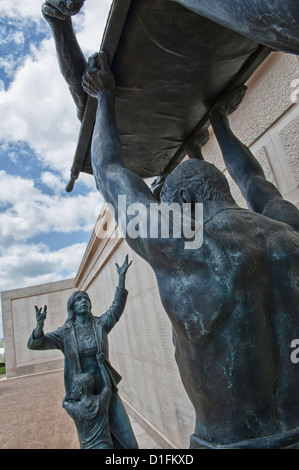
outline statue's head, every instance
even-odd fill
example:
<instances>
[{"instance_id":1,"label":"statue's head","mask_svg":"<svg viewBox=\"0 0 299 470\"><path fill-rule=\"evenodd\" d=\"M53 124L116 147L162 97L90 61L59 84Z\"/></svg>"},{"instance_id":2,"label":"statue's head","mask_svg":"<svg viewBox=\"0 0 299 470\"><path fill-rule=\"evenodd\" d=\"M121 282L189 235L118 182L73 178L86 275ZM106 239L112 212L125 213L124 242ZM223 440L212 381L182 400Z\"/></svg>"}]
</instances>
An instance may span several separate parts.
<instances>
[{"instance_id":1,"label":"statue's head","mask_svg":"<svg viewBox=\"0 0 299 470\"><path fill-rule=\"evenodd\" d=\"M184 161L174 169L172 173L168 175L163 186L160 196L162 202L168 204L175 203L186 203L212 201L223 201L234 202L227 180L223 173L214 165L203 160L193 159Z\"/></svg>"},{"instance_id":2,"label":"statue's head","mask_svg":"<svg viewBox=\"0 0 299 470\"><path fill-rule=\"evenodd\" d=\"M73 398L79 400L81 397L82 393L89 393L89 394L93 393L94 388L95 380L93 375L89 373L82 373L74 376L72 394Z\"/></svg>"},{"instance_id":3,"label":"statue's head","mask_svg":"<svg viewBox=\"0 0 299 470\"><path fill-rule=\"evenodd\" d=\"M77 313L81 313L90 314L91 312L91 302L89 297L87 293L83 291L75 291L70 297L67 302L67 306L68 320L73 320Z\"/></svg>"}]
</instances>

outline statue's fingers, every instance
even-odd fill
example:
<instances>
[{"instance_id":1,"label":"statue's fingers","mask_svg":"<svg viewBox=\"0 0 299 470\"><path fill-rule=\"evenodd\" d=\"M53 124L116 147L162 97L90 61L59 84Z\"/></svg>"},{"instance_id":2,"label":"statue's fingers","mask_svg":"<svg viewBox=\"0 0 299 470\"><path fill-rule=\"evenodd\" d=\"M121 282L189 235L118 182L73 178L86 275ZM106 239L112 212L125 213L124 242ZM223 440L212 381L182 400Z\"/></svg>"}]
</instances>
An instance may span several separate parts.
<instances>
[{"instance_id":1,"label":"statue's fingers","mask_svg":"<svg viewBox=\"0 0 299 470\"><path fill-rule=\"evenodd\" d=\"M101 51L99 54L99 61L102 73L104 74L108 74L110 71L110 67L108 62L108 58L106 53L105 51Z\"/></svg>"},{"instance_id":2,"label":"statue's fingers","mask_svg":"<svg viewBox=\"0 0 299 470\"><path fill-rule=\"evenodd\" d=\"M64 15L57 9L53 7L46 4L43 4L42 7L42 13L47 16L53 17L58 19L63 20L65 19L65 15Z\"/></svg>"},{"instance_id":3,"label":"statue's fingers","mask_svg":"<svg viewBox=\"0 0 299 470\"><path fill-rule=\"evenodd\" d=\"M36 316L40 316L42 309L43 308L40 308L36 307Z\"/></svg>"},{"instance_id":4,"label":"statue's fingers","mask_svg":"<svg viewBox=\"0 0 299 470\"><path fill-rule=\"evenodd\" d=\"M61 0L57 2L57 9L62 13L65 15L69 15L70 13L70 8L67 7L67 0L65 1Z\"/></svg>"},{"instance_id":5,"label":"statue's fingers","mask_svg":"<svg viewBox=\"0 0 299 470\"><path fill-rule=\"evenodd\" d=\"M83 80L82 83L82 87L84 91L88 94L92 96L96 96L97 94L97 93L96 89L92 86L88 80Z\"/></svg>"},{"instance_id":6,"label":"statue's fingers","mask_svg":"<svg viewBox=\"0 0 299 470\"><path fill-rule=\"evenodd\" d=\"M98 57L99 55L96 51L95 53L91 55L88 59L88 69L94 69L92 68L98 69Z\"/></svg>"},{"instance_id":7,"label":"statue's fingers","mask_svg":"<svg viewBox=\"0 0 299 470\"><path fill-rule=\"evenodd\" d=\"M73 15L78 14L81 9L83 5L85 0L73 0L73 8L69 10L71 11Z\"/></svg>"},{"instance_id":8,"label":"statue's fingers","mask_svg":"<svg viewBox=\"0 0 299 470\"><path fill-rule=\"evenodd\" d=\"M92 93L92 92L89 82L85 80L82 80L81 84L84 91L88 94Z\"/></svg>"}]
</instances>

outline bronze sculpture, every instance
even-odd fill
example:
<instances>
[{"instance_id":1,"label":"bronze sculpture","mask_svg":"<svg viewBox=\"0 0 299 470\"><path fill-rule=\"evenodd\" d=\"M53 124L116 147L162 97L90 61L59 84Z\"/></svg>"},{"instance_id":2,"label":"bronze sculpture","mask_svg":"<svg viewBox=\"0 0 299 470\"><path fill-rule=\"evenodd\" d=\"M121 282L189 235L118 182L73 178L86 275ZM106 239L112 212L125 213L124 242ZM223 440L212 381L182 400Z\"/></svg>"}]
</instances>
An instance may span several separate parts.
<instances>
[{"instance_id":1,"label":"bronze sculpture","mask_svg":"<svg viewBox=\"0 0 299 470\"><path fill-rule=\"evenodd\" d=\"M69 299L67 304L68 318L64 325L52 332L44 333L43 327L47 312L46 305L43 311L35 306L37 324L28 341L28 348L35 350L58 349L62 351L65 357L64 374L67 401L73 400L73 382L78 374L89 373L93 375L94 381L93 394L98 395L102 393L103 388L107 386L103 378L102 368L105 367L110 379L112 391L109 406L109 422L114 448L134 448L138 447L127 413L118 394L117 384L122 378L109 363L108 334L122 315L126 304L127 292L125 288L125 275L130 264L127 257L122 267L117 266L119 277L119 281L113 302L109 310L97 318L91 312L91 302L87 293L79 291L74 292Z\"/></svg>"},{"instance_id":2,"label":"bronze sculpture","mask_svg":"<svg viewBox=\"0 0 299 470\"><path fill-rule=\"evenodd\" d=\"M299 446L299 403L296 392L299 385L299 374L289 359L289 348L293 337L299 334L299 290L296 281L299 269L299 210L283 199L275 187L265 180L249 149L239 142L228 127L226 114L237 107L244 95L244 88L221 99L211 111L211 119L223 150L224 158L230 162L230 171L237 174L241 160L243 193L254 210L260 213L242 209L233 200L224 175L213 165L196 158L183 162L166 179L161 194L161 201L168 205L174 202L192 205L204 203L203 245L197 250L185 250L183 239L143 238L125 237L131 248L150 264L156 274L161 300L172 323L176 359L184 385L194 407L196 415L195 431L191 438L191 448L238 448ZM99 100L91 151L96 185L106 201L114 206L118 219L125 214L118 213L118 195L126 194L127 207L138 200L148 212L155 200L150 190L138 176L123 166L122 151L117 132L114 110L115 83L104 52L99 55L100 69L96 55L91 58L83 82L84 89ZM282 214L284 223L276 220Z\"/></svg>"},{"instance_id":3,"label":"bronze sculpture","mask_svg":"<svg viewBox=\"0 0 299 470\"><path fill-rule=\"evenodd\" d=\"M172 323L176 357L182 380L196 412L196 428L191 440L191 448L255 448L298 447L299 431L298 373L289 359L289 347L293 338L299 335L298 292L298 210L282 198L275 187L266 181L262 171L251 153L231 132L227 118L232 101L237 107L244 93L243 89L236 94L227 96L209 111L209 115L230 173L239 185L253 212L242 209L235 203L223 176L217 169L203 160L199 149L191 160L180 165L161 184L162 189L161 198L167 205L175 201L182 205L204 203L204 243L198 251L185 250L183 238L174 240L127 237L127 244L151 265L155 272L163 305ZM107 202L114 206L117 221L123 216L118 211L118 195L126 195L127 205L139 201L146 209L157 201L149 189L136 174L123 166L123 151L115 121L115 82L104 54L100 56L101 71L97 56L91 59L84 81L85 95L80 88L85 61L77 46L69 17L77 12L71 8L58 8L63 3L51 0L45 4L52 8L52 28L63 72L74 94L79 93L80 99L74 96L81 119L87 94L98 100L97 117L91 150L93 170L97 187ZM296 11L292 18L288 10L294 8L294 2L279 3L285 15L279 9L272 12L275 22L267 12L269 2L238 2L238 10L244 12L230 26L271 47L298 54L298 36L296 32ZM228 8L223 17L221 10L223 3L217 0L210 2L186 0L178 2L202 14L208 9L221 24L227 15L232 18ZM71 42L77 57L77 67L67 52ZM247 14L252 6L258 6L260 15ZM71 78L65 74L71 62L73 72ZM83 2L76 2L77 11ZM230 9L233 2L226 2ZM43 8L44 15L51 15ZM241 162L242 172L237 171ZM64 40L71 37L70 43Z\"/></svg>"}]
</instances>

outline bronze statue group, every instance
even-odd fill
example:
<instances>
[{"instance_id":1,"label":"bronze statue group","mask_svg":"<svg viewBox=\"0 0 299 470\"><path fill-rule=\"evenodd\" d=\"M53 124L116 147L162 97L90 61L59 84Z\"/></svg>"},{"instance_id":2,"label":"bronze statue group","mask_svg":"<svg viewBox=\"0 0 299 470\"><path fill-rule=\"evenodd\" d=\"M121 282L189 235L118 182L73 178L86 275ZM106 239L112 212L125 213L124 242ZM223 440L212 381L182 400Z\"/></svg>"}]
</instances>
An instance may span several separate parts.
<instances>
[{"instance_id":1,"label":"bronze statue group","mask_svg":"<svg viewBox=\"0 0 299 470\"><path fill-rule=\"evenodd\" d=\"M127 245L152 266L155 273L163 306L172 324L175 355L181 378L195 411L196 420L194 433L190 439L190 448L299 448L299 371L289 358L291 341L299 335L299 290L298 283L299 261L299 211L294 205L284 199L274 185L266 180L263 169L251 152L231 131L228 116L241 104L247 88L243 86L219 99L210 110L210 121L222 152L226 168L239 187L250 210L240 208L233 198L224 175L213 165L204 160L201 151L202 135L192 145L188 160L178 165L161 186L160 201L165 204L203 204L203 245L197 250L185 250L183 239L147 238L126 238ZM37 309L37 325L27 345L34 349L58 348L64 352L66 395L63 405L76 422L81 448L138 448L127 414L117 392L118 374L109 363L107 335L123 311L126 297L124 278L129 265L128 258L119 270L120 282L110 310L98 318L91 315L91 303L88 295L77 291L68 303L68 318L65 324L55 332L43 334L43 326L46 310ZM116 84L104 51L92 57L87 63L81 51L72 28L71 17L81 9L83 1L49 0L42 5L43 15L51 26L61 67L69 86L81 119L88 94L97 99L98 105L91 151L93 171L97 188L107 202L117 208L118 195L126 195L127 205L140 201L148 211L157 200L143 180L123 165L122 149L115 118L115 102ZM279 49L290 51L290 34L286 31L285 37L279 37ZM204 1L193 2L181 1L200 13ZM215 0L209 3L209 10L215 3L214 16L221 10L221 1ZM252 36L265 42L252 25ZM293 40L293 53L298 53L298 41ZM260 0L260 8L268 3Z\"/></svg>"}]
</instances>

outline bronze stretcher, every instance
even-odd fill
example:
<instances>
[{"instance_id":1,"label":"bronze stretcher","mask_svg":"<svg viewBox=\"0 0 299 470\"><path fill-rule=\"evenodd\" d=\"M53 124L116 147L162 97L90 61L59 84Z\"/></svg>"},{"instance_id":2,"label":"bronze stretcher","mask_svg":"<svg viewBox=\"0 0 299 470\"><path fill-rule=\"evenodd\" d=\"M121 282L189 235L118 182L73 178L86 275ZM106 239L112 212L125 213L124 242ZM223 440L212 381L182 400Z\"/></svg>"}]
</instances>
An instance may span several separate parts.
<instances>
[{"instance_id":1,"label":"bronze stretcher","mask_svg":"<svg viewBox=\"0 0 299 470\"><path fill-rule=\"evenodd\" d=\"M116 103L116 118L123 149L125 166L143 178L156 177L165 178L186 155L186 149L189 139L207 129L209 125L208 114L209 109L220 95L245 83L252 74L268 55L272 49L212 21L188 9L178 1L166 0L114 0L110 12L100 49L106 50L116 81L117 88ZM96 114L97 100L88 98L71 171L71 178L66 190L71 191L80 172L92 174L90 147Z\"/></svg>"}]
</instances>

